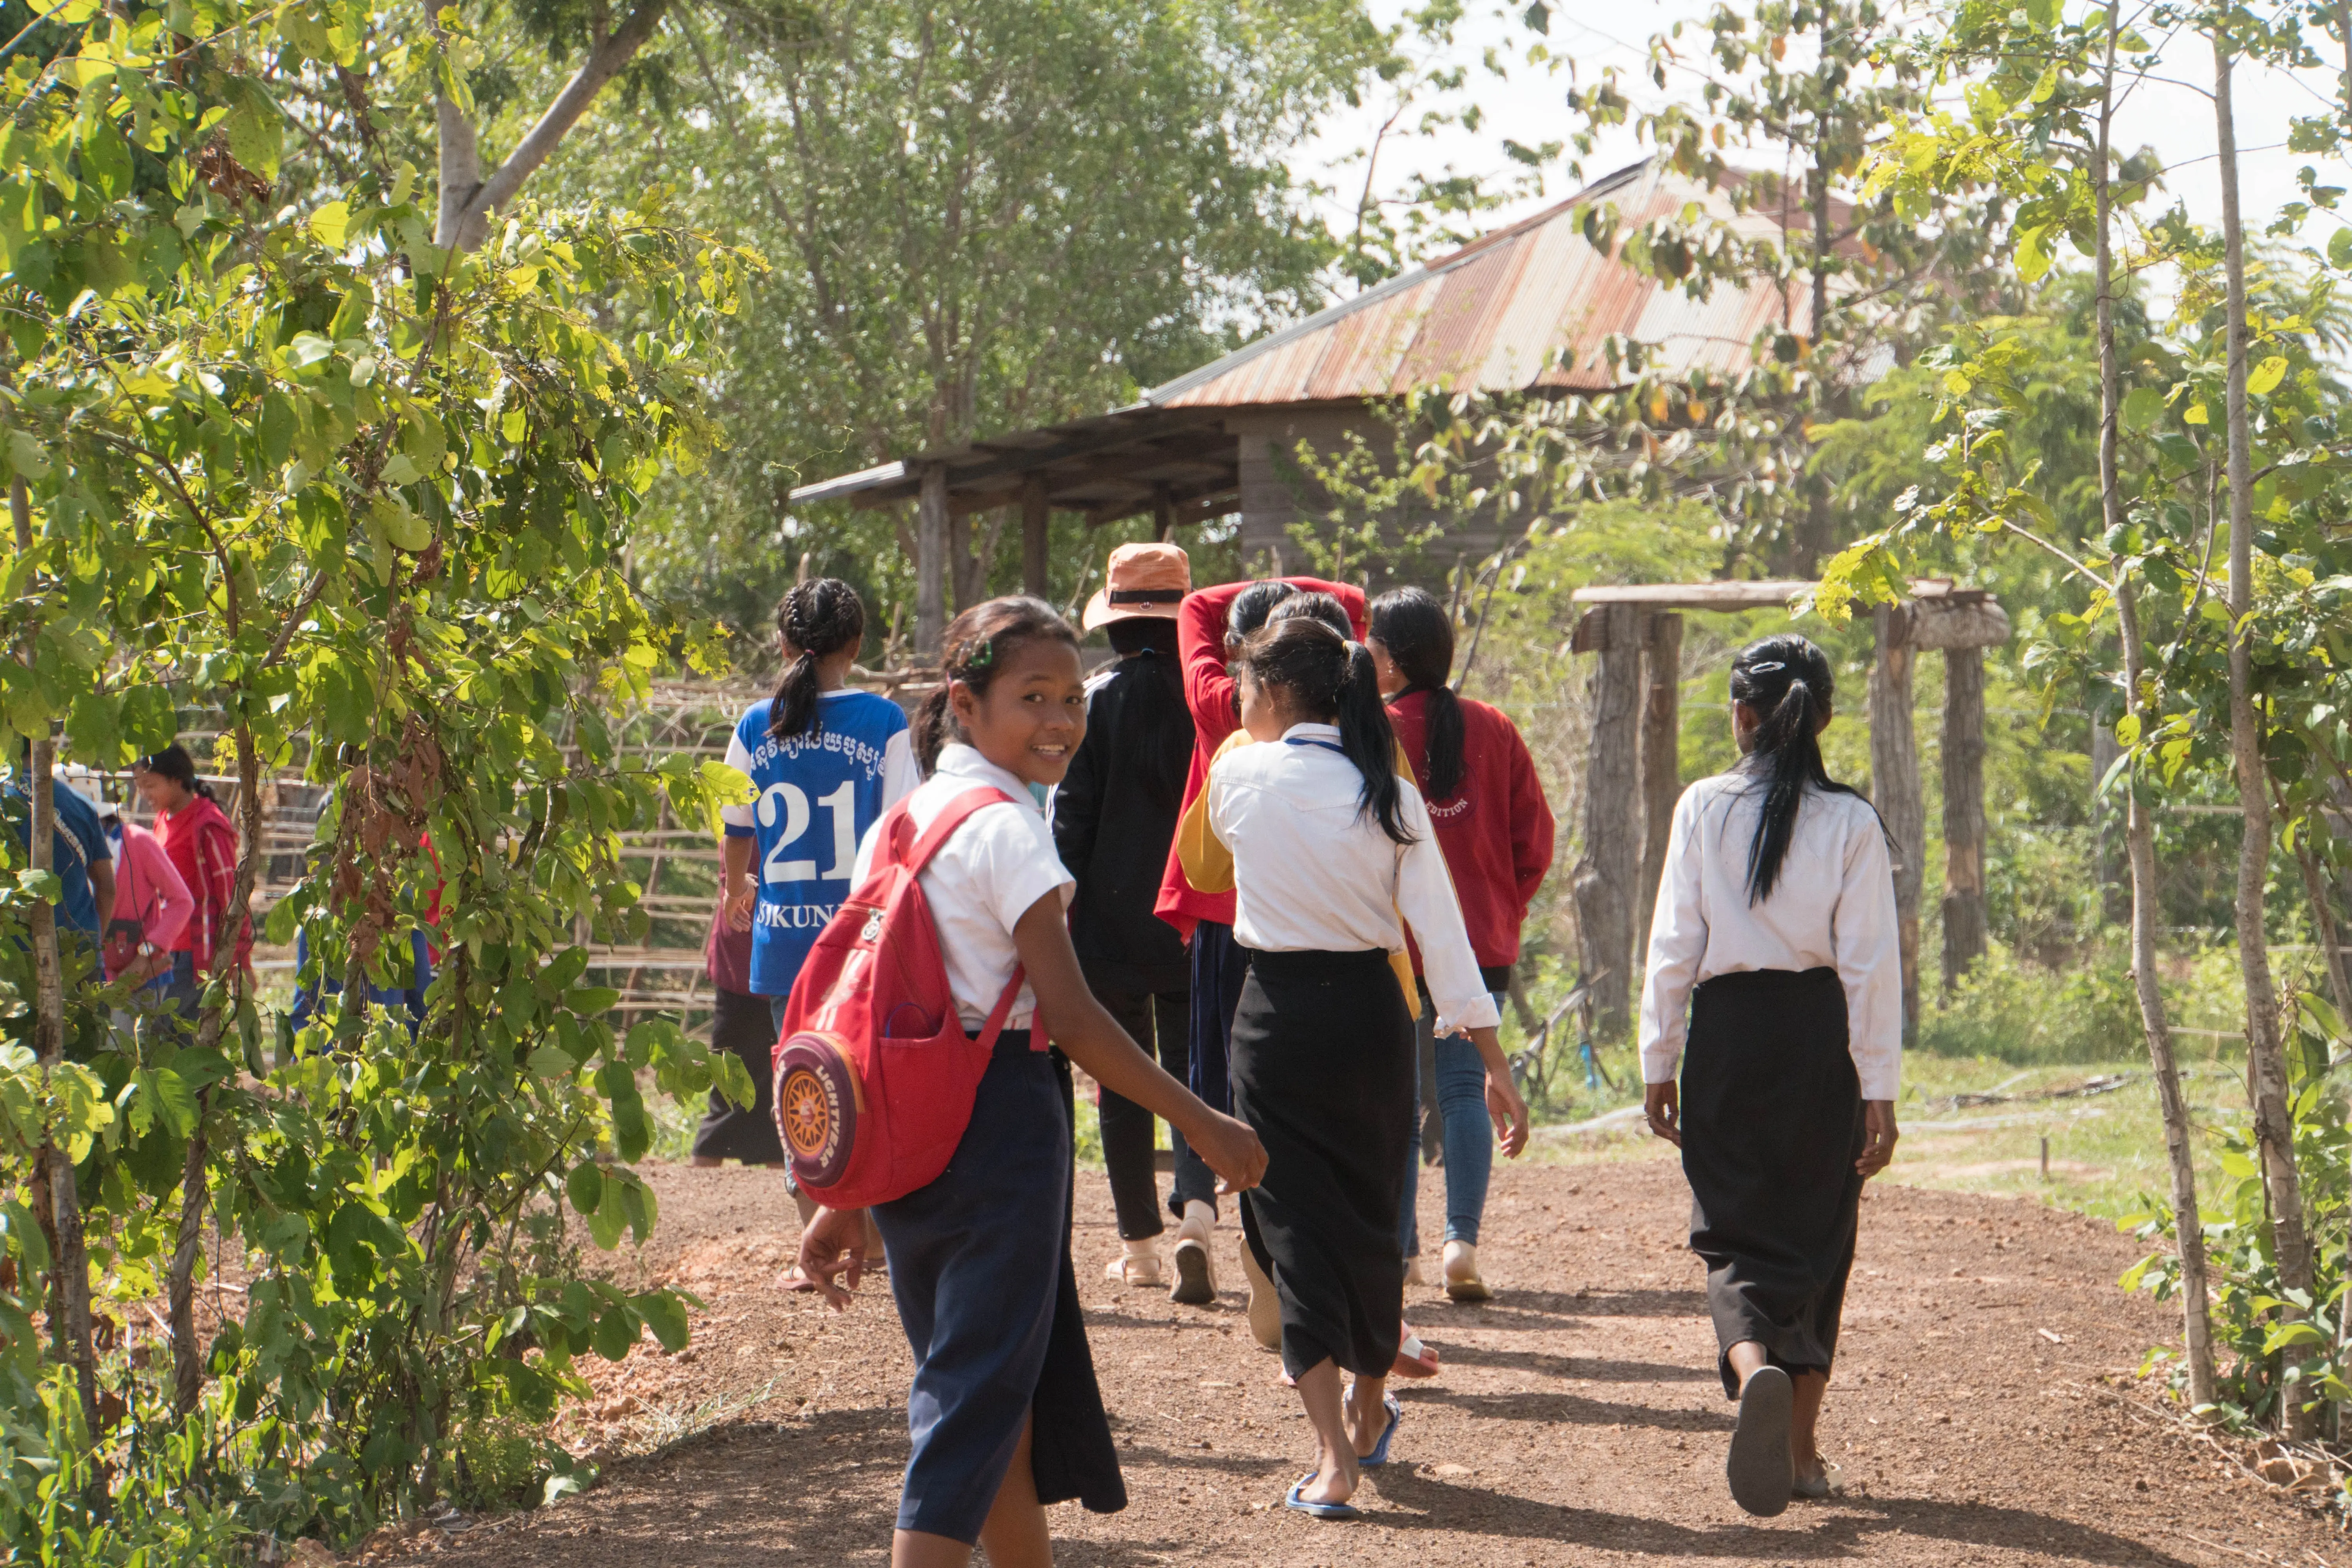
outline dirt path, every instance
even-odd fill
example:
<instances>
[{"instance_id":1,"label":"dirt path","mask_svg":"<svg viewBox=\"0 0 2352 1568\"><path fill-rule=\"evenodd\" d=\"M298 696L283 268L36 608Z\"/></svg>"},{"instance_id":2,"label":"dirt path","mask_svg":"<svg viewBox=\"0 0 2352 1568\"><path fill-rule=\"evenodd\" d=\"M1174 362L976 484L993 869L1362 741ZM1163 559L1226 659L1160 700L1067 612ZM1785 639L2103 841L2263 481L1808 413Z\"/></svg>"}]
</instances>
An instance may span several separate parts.
<instances>
[{"instance_id":1,"label":"dirt path","mask_svg":"<svg viewBox=\"0 0 2352 1568\"><path fill-rule=\"evenodd\" d=\"M1277 1506L1312 1449L1297 1402L1249 1340L1234 1290L1214 1310L1175 1308L1156 1292L1121 1291L1098 1277L1116 1243L1101 1179L1081 1177L1078 1252L1092 1342L1127 1467L1131 1506L1111 1517L1054 1510L1060 1564L1167 1563L1489 1564L1867 1559L1874 1563L2352 1563L2338 1534L2219 1468L2104 1377L2128 1372L2167 1331L2166 1310L2113 1289L2134 1247L2105 1225L2011 1201L1873 1185L1824 1443L1854 1495L1755 1524L1735 1510L1720 1479L1728 1410L1716 1381L1699 1268L1685 1249L1688 1192L1670 1162L1498 1169L1482 1261L1501 1299L1472 1310L1416 1291L1408 1315L1447 1363L1436 1381L1405 1385L1397 1464L1368 1480L1366 1523L1318 1524ZM645 1350L599 1373L603 1435L616 1447L707 1424L709 1429L650 1458L615 1460L596 1490L552 1508L418 1542L399 1559L528 1568L651 1568L885 1562L900 1465L908 1358L886 1293L839 1319L768 1285L793 1242L793 1211L769 1173L665 1169L659 1237L636 1266L698 1293L709 1304L688 1351L672 1358ZM1422 1213L1443 1212L1433 1171ZM1219 1282L1239 1287L1229 1253Z\"/></svg>"}]
</instances>

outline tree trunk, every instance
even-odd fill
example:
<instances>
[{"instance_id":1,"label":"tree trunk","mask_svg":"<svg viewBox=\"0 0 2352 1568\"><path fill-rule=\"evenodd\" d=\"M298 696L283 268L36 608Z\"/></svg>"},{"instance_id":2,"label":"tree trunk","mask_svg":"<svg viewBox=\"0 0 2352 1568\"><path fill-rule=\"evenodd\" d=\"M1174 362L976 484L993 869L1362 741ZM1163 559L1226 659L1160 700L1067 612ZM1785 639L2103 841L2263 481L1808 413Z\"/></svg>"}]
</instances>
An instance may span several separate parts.
<instances>
[{"instance_id":1,"label":"tree trunk","mask_svg":"<svg viewBox=\"0 0 2352 1568\"><path fill-rule=\"evenodd\" d=\"M2295 852L2312 913L2315 932L2322 954L2330 997L2340 1020L2352 1020L2352 984L2348 984L2339 942L2336 924L2327 897L2326 879L2306 843L2298 842Z\"/></svg>"},{"instance_id":2,"label":"tree trunk","mask_svg":"<svg viewBox=\"0 0 2352 1568\"><path fill-rule=\"evenodd\" d=\"M1635 881L1639 872L1638 811L1636 794L1641 657L1638 608L1630 605L1610 605L1599 608L1601 644L1592 684L1592 723L1586 772L1581 853L1572 876L1583 976L1593 986L1594 1031L1606 1041L1621 1040L1628 1026Z\"/></svg>"},{"instance_id":3,"label":"tree trunk","mask_svg":"<svg viewBox=\"0 0 2352 1568\"><path fill-rule=\"evenodd\" d=\"M1985 826L1982 768L1984 752L1982 649L1974 647L1946 648L1946 700L1942 717L1941 765L1947 865L1941 908L1943 920L1943 988L1949 994L1962 975L1984 955L1987 935L1983 877Z\"/></svg>"},{"instance_id":4,"label":"tree trunk","mask_svg":"<svg viewBox=\"0 0 2352 1568\"><path fill-rule=\"evenodd\" d=\"M1873 801L1893 842L1895 862L1894 871L1903 982L1903 1035L1906 1045L1915 1037L1919 1008L1918 963L1920 906L1924 878L1924 807L1912 713L1913 653L1903 636L1902 606L1879 605L1874 612L1875 647L1868 689Z\"/></svg>"},{"instance_id":5,"label":"tree trunk","mask_svg":"<svg viewBox=\"0 0 2352 1568\"><path fill-rule=\"evenodd\" d=\"M100 1429L87 1251L73 1164L65 1149L53 1142L44 1144L38 1157L38 1173L47 1201L40 1216L52 1249L50 1332L59 1360L74 1365L86 1427L95 1442ZM62 1065L65 1034L62 964L57 932L55 904L37 900L30 905L28 922L35 973L33 1044L46 1077ZM56 823L54 784L55 743L45 722L30 742L26 795L28 802L27 845L30 866L36 870L54 871ZM21 558L34 544L28 490L20 476L10 481L10 512L15 545Z\"/></svg>"},{"instance_id":6,"label":"tree trunk","mask_svg":"<svg viewBox=\"0 0 2352 1568\"><path fill-rule=\"evenodd\" d=\"M921 477L918 526L916 655L926 661L936 661L940 655L946 621L945 605L949 525L946 468L942 463L927 466Z\"/></svg>"},{"instance_id":7,"label":"tree trunk","mask_svg":"<svg viewBox=\"0 0 2352 1568\"><path fill-rule=\"evenodd\" d=\"M1639 751L1639 787L1643 808L1643 856L1633 932L1637 955L1646 949L1675 809L1680 795L1679 757L1679 678L1684 626L1680 615L1664 612L1647 617L1644 682Z\"/></svg>"},{"instance_id":8,"label":"tree trunk","mask_svg":"<svg viewBox=\"0 0 2352 1568\"><path fill-rule=\"evenodd\" d=\"M1022 503L1024 592L1042 599L1049 597L1049 563L1050 508L1044 480L1034 478L1024 486Z\"/></svg>"},{"instance_id":9,"label":"tree trunk","mask_svg":"<svg viewBox=\"0 0 2352 1568\"><path fill-rule=\"evenodd\" d=\"M490 216L507 205L584 114L601 91L650 39L668 9L669 0L646 0L610 34L594 42L587 58L498 169L486 179L481 175L477 127L462 107L444 94L436 94L440 176L435 244L445 249L475 250L487 240Z\"/></svg>"},{"instance_id":10,"label":"tree trunk","mask_svg":"<svg viewBox=\"0 0 2352 1568\"><path fill-rule=\"evenodd\" d=\"M2229 603L2231 624L2229 667L2231 747L2243 813L2235 905L2236 935L2246 996L2249 1091L2270 1205L2270 1217L2282 1293L2312 1291L2314 1267L2294 1150L2290 1084L2265 935L2265 896L2272 837L2261 720L2252 689L2252 469L2246 384L2249 332L2232 99L2233 50L2225 32L2212 37L2216 66L2214 94L2225 257L2228 351L2226 419L2230 518ZM2314 1425L2299 1387L2284 1402L2284 1433L2296 1439L2309 1436ZM2304 1314L2290 1304L2280 1309L2289 1320Z\"/></svg>"},{"instance_id":11,"label":"tree trunk","mask_svg":"<svg viewBox=\"0 0 2352 1568\"><path fill-rule=\"evenodd\" d=\"M2137 795L2137 774L2126 775L2125 833L2130 898L2131 969L2167 1140L2191 1407L2210 1406L2216 1396L2205 1249L2189 1123L2160 984L2158 942L2161 920L2152 819ZM2109 175L2115 64L2120 23L2112 7L2107 17L2098 136L2095 164L2096 316L2101 398L2098 457L2103 522L2112 530L2125 520L2116 455L2121 388L2113 314L2112 206ZM2144 694L2145 652L2137 614L2136 587L2127 578L2118 578L2116 595L2128 712L2139 718L2145 733L2158 717Z\"/></svg>"}]
</instances>

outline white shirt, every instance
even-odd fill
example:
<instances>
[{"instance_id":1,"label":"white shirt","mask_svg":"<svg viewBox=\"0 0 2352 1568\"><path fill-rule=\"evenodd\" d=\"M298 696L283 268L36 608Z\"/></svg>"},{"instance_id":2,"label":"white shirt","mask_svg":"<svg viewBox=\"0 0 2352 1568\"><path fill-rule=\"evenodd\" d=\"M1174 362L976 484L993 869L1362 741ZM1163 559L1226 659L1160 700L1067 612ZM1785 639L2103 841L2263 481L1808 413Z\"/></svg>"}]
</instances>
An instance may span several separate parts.
<instances>
[{"instance_id":1,"label":"white shirt","mask_svg":"<svg viewBox=\"0 0 2352 1568\"><path fill-rule=\"evenodd\" d=\"M1899 1082L1903 998L1898 926L1891 862L1883 827L1870 804L1857 795L1806 789L1773 891L1751 907L1747 889L1748 855L1765 792L1761 781L1736 772L1699 780L1677 802L1654 916L1640 1018L1640 1049L1645 1082L1672 1082L1685 1039L1689 998L1698 983L1729 973L1834 967L1845 991L1850 1047L1864 1100L1894 1100Z\"/></svg>"},{"instance_id":2,"label":"white shirt","mask_svg":"<svg viewBox=\"0 0 2352 1568\"><path fill-rule=\"evenodd\" d=\"M1060 862L1048 823L1025 784L968 744L951 743L941 748L935 773L908 796L908 809L918 834L928 827L952 800L978 784L992 785L1013 798L974 812L935 854L919 879L933 918L951 992L967 1031L977 1031L999 998L1019 961L1013 931L1020 918L1043 897L1058 889L1065 909L1075 893L1075 879ZM1036 1004L1025 981L1004 1026L1012 1029L1029 1028ZM860 844L851 886L863 885L871 866L878 832L870 828Z\"/></svg>"},{"instance_id":3,"label":"white shirt","mask_svg":"<svg viewBox=\"0 0 2352 1568\"><path fill-rule=\"evenodd\" d=\"M1499 1025L1499 1016L1469 944L1456 896L1423 801L1411 777L1399 777L1400 817L1416 841L1399 847L1360 805L1362 775L1339 748L1339 730L1330 724L1301 723L1287 730L1281 742L1238 747L1213 764L1207 784L1209 826L1234 855L1236 899L1234 935L1240 945L1261 952L1402 952L1405 945L1400 913L1418 942L1441 1035L1460 1027Z\"/></svg>"}]
</instances>

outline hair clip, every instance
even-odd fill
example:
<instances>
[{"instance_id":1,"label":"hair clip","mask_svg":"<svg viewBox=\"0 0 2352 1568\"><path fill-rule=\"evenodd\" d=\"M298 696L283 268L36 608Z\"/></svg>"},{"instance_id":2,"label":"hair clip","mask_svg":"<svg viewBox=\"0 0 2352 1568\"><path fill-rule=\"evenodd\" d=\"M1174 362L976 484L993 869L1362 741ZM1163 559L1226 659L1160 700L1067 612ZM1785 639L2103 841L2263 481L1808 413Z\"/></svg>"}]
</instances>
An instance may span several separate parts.
<instances>
[{"instance_id":1,"label":"hair clip","mask_svg":"<svg viewBox=\"0 0 2352 1568\"><path fill-rule=\"evenodd\" d=\"M1747 672L1752 674L1767 673L1782 669L1786 668L1785 662L1777 660L1757 662L1746 667Z\"/></svg>"},{"instance_id":2,"label":"hair clip","mask_svg":"<svg viewBox=\"0 0 2352 1568\"><path fill-rule=\"evenodd\" d=\"M982 640L974 651L969 653L963 661L962 668L966 669L984 669L992 665L994 654L992 640Z\"/></svg>"}]
</instances>

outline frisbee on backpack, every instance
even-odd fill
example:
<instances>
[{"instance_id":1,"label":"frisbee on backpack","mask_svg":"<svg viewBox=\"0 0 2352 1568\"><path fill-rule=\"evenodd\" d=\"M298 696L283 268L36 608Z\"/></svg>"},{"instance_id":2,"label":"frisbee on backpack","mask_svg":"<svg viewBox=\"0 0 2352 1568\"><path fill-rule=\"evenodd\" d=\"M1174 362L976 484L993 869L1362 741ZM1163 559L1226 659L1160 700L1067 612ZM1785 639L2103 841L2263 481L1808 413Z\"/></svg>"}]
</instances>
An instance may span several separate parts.
<instances>
[{"instance_id":1,"label":"frisbee on backpack","mask_svg":"<svg viewBox=\"0 0 2352 1568\"><path fill-rule=\"evenodd\" d=\"M828 1187L842 1179L856 1146L858 1120L865 1108L857 1074L843 1042L829 1033L805 1029L788 1037L778 1053L774 1102L776 1122L788 1150L795 1177L804 1184Z\"/></svg>"}]
</instances>

